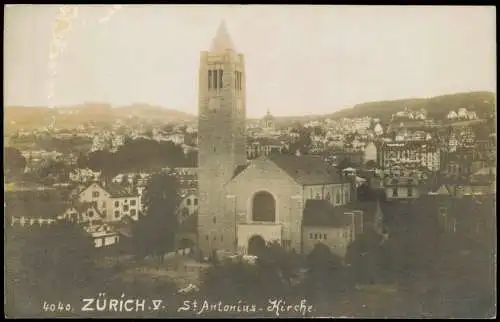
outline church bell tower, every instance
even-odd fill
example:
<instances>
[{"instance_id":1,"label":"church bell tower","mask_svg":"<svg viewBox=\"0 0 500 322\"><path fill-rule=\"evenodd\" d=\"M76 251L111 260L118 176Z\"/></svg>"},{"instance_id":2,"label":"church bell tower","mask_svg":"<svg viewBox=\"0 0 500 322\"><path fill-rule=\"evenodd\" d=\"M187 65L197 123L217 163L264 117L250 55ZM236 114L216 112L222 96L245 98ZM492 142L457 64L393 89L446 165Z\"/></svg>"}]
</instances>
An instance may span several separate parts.
<instances>
[{"instance_id":1,"label":"church bell tower","mask_svg":"<svg viewBox=\"0 0 500 322\"><path fill-rule=\"evenodd\" d=\"M243 54L237 52L231 40L224 21L222 21L212 42L210 50L201 52L198 84L199 95L198 146L199 144L198 161L199 207L198 220L198 245L204 256L210 256L214 250L232 250L236 248L235 218L225 215L225 198L224 185L232 179L236 169L246 163L246 146L245 123L246 114L245 97L245 85L246 81Z\"/></svg>"}]
</instances>

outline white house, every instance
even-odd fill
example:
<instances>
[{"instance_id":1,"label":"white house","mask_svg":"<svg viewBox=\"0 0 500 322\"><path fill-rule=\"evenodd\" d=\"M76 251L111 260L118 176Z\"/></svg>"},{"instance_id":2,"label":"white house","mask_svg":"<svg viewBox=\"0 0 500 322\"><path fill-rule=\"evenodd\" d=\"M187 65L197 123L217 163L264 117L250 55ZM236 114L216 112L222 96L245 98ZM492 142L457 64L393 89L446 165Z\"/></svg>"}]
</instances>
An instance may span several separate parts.
<instances>
[{"instance_id":1,"label":"white house","mask_svg":"<svg viewBox=\"0 0 500 322\"><path fill-rule=\"evenodd\" d=\"M78 200L81 202L91 202L96 203L98 209L103 215L104 221L114 222L119 221L128 216L132 219L138 220L139 214L141 207L140 198L138 193L112 183L106 184L102 184L95 182L89 185L78 194Z\"/></svg>"},{"instance_id":2,"label":"white house","mask_svg":"<svg viewBox=\"0 0 500 322\"><path fill-rule=\"evenodd\" d=\"M458 118L458 114L453 110L451 110L447 115L447 119L452 120Z\"/></svg>"},{"instance_id":3,"label":"white house","mask_svg":"<svg viewBox=\"0 0 500 322\"><path fill-rule=\"evenodd\" d=\"M374 133L378 136L383 135L384 131L384 130L381 124L379 123L377 123L374 127Z\"/></svg>"}]
</instances>

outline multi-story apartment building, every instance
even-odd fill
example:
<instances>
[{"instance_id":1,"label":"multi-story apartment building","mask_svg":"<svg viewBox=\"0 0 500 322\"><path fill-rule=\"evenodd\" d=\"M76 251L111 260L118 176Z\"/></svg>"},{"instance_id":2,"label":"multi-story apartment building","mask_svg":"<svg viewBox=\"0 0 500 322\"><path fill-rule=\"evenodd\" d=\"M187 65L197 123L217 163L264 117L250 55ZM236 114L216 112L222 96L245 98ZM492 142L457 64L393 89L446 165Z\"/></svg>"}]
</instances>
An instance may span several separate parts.
<instances>
[{"instance_id":1,"label":"multi-story apartment building","mask_svg":"<svg viewBox=\"0 0 500 322\"><path fill-rule=\"evenodd\" d=\"M432 142L426 141L412 141L408 142L383 142L380 147L379 152L379 159L380 163L383 168L389 168L394 165L401 162L419 162L421 166L425 167L432 171L438 171L440 167L441 155L440 148Z\"/></svg>"}]
</instances>

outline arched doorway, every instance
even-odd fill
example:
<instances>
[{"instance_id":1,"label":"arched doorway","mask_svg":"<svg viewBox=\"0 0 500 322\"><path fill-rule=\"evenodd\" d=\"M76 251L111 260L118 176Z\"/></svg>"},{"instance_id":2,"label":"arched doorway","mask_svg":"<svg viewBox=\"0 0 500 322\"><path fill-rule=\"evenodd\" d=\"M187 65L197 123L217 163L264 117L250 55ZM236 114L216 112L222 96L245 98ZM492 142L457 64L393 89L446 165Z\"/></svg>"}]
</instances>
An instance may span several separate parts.
<instances>
[{"instance_id":1,"label":"arched doorway","mask_svg":"<svg viewBox=\"0 0 500 322\"><path fill-rule=\"evenodd\" d=\"M251 255L258 256L261 252L266 246L265 240L259 235L254 235L249 239L248 244L248 254Z\"/></svg>"},{"instance_id":2,"label":"arched doorway","mask_svg":"<svg viewBox=\"0 0 500 322\"><path fill-rule=\"evenodd\" d=\"M252 220L259 222L275 222L276 218L276 202L273 195L266 191L260 191L255 194L253 198L252 205Z\"/></svg>"}]
</instances>

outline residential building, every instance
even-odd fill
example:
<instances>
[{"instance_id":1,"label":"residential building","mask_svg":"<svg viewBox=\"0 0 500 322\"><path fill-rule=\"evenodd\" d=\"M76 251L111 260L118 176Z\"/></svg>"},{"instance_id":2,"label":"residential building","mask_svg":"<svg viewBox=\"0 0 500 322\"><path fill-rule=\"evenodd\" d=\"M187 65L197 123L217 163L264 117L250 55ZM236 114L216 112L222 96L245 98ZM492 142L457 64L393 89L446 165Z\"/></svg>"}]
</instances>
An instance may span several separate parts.
<instances>
[{"instance_id":1,"label":"residential building","mask_svg":"<svg viewBox=\"0 0 500 322\"><path fill-rule=\"evenodd\" d=\"M138 193L132 191L112 183L104 184L95 182L90 184L78 194L78 200L81 202L88 202L95 203L100 213L102 213L105 222L116 222L127 216L135 220L138 220L141 207L141 201Z\"/></svg>"},{"instance_id":2,"label":"residential building","mask_svg":"<svg viewBox=\"0 0 500 322\"><path fill-rule=\"evenodd\" d=\"M418 187L419 180L417 178L407 177L387 177L384 181L384 187L386 199L389 201L393 200L408 199L414 199L419 198L420 194Z\"/></svg>"}]
</instances>

